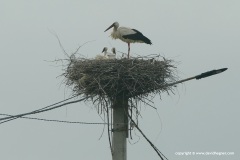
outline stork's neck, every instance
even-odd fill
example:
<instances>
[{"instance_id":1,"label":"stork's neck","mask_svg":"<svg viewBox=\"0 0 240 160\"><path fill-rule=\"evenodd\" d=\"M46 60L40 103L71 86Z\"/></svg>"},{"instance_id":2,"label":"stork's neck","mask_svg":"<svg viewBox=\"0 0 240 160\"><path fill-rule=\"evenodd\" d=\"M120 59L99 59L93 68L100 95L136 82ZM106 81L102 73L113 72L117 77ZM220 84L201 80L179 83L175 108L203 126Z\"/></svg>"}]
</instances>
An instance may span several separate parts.
<instances>
[{"instance_id":1,"label":"stork's neck","mask_svg":"<svg viewBox=\"0 0 240 160\"><path fill-rule=\"evenodd\" d=\"M117 28L119 27L115 26L113 28L114 31L117 31Z\"/></svg>"}]
</instances>

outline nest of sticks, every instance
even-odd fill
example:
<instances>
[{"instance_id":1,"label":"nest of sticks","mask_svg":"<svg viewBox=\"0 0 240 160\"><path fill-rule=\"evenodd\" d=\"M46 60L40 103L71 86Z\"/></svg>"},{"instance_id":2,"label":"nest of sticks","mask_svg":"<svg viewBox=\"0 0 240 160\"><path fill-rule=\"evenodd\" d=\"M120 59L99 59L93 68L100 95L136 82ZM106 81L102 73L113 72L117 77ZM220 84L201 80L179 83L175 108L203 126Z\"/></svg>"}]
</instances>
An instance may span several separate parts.
<instances>
[{"instance_id":1,"label":"nest of sticks","mask_svg":"<svg viewBox=\"0 0 240 160\"><path fill-rule=\"evenodd\" d=\"M74 56L69 57L69 63L65 69L63 75L65 78L65 85L72 87L73 93L81 96L90 97L95 102L96 100L100 101L104 99L106 103L107 102L111 102L118 97L123 95L130 99L139 99L143 100L149 96L149 94L159 94L165 92L173 91L173 86L169 85L177 80L176 71L176 67L173 65L174 61L159 56L151 57L140 57L128 59L124 58L120 59L95 59L77 58Z\"/></svg>"},{"instance_id":2,"label":"nest of sticks","mask_svg":"<svg viewBox=\"0 0 240 160\"><path fill-rule=\"evenodd\" d=\"M161 95L162 92L173 93L175 85L171 85L178 80L176 73L175 61L158 56L150 57L139 57L128 59L124 58L120 59L96 59L76 58L74 54L67 59L68 63L64 69L64 73L61 75L65 77L65 84L72 88L73 94L78 96L85 97L86 100L90 100L96 107L99 114L103 114L104 121L107 120L108 126L108 133L110 146L111 146L110 137L110 131L113 131L113 107L121 101L126 105L122 107L127 107L125 116L129 116L130 120L130 123L127 122L130 128L130 136L132 138L131 131L138 123L138 117L141 116L140 111L140 103L143 103L154 108L154 104L151 98L152 98L157 94ZM124 97L124 99L120 99Z\"/></svg>"},{"instance_id":3,"label":"nest of sticks","mask_svg":"<svg viewBox=\"0 0 240 160\"><path fill-rule=\"evenodd\" d=\"M153 107L153 102L149 97L153 97L157 94L161 96L161 92L173 93L175 83L178 79L175 63L173 60L164 58L159 55L140 57L134 57L130 59L125 58L115 59L111 59L99 58L91 59L76 57L77 52L81 46L70 57L65 51L61 44L60 40L58 39L60 45L66 55L67 55L68 59L61 59L56 61L62 61L67 60L67 64L64 68L64 73L61 75L65 78L64 82L68 87L72 88L73 95L84 97L84 99L89 100L97 106L98 113L104 115L103 120L104 122L107 118L109 143L111 149L111 132L114 132L118 128L113 128L113 109L117 103L121 102L126 108L125 112L124 125L127 124L126 131L130 130L130 136L132 140L131 131L133 128L137 128L143 134L141 130L138 127L138 118L140 114L139 103L143 102L145 104ZM161 160L162 158L160 154Z\"/></svg>"}]
</instances>

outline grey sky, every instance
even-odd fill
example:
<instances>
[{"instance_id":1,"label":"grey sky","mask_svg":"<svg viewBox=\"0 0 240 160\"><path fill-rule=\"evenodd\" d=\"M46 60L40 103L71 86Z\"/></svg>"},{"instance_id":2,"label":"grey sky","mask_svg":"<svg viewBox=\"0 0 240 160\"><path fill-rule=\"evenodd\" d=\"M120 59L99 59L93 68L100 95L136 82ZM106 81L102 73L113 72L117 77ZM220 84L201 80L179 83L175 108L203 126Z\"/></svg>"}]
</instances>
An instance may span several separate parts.
<instances>
[{"instance_id":1,"label":"grey sky","mask_svg":"<svg viewBox=\"0 0 240 160\"><path fill-rule=\"evenodd\" d=\"M137 53L141 55L154 54L160 54L179 62L178 68L180 78L186 78L210 70L228 67L227 72L199 81L191 81L177 87L175 95L162 94L162 101L158 96L154 99L160 118L153 108L142 106L142 119L140 119L140 126L145 133L162 152L171 160L177 159L182 160L188 159L209 160L236 160L240 159L239 99L240 91L239 87L240 77L239 71L240 35L240 0L200 0L187 0L183 1L173 0L123 1L95 0L84 1L74 0L69 1L63 0L43 0L39 1L17 0L0 0L0 71L1 75L0 92L0 113L16 114L31 111L70 97L71 90L61 85L63 78L55 78L62 73L62 68L54 63L46 62L59 58L65 58L56 39L50 32L56 32L67 52L71 53L80 45L87 41L96 40L85 45L80 49L80 53L90 58L101 52L103 47L116 47L117 51L127 52L127 44L117 40L112 40L109 36L111 32L103 33L105 29L115 21L119 22L121 26L131 27L139 30L152 41L154 45L136 44L131 45L131 54ZM100 125L85 125L63 124L20 119L0 125L0 147L1 159L8 160L38 160L43 159L48 160L83 159L87 160L98 159L111 160L106 128L101 139L98 140L102 133L104 127ZM80 103L34 116L37 117L75 121L102 122L93 106L89 103ZM133 145L128 143L128 159L137 159L141 160L150 159L160 159L136 130L136 134L141 137L139 142ZM197 152L235 152L235 156L176 156L175 153L184 151ZM135 136L131 143L137 142L139 137Z\"/></svg>"}]
</instances>

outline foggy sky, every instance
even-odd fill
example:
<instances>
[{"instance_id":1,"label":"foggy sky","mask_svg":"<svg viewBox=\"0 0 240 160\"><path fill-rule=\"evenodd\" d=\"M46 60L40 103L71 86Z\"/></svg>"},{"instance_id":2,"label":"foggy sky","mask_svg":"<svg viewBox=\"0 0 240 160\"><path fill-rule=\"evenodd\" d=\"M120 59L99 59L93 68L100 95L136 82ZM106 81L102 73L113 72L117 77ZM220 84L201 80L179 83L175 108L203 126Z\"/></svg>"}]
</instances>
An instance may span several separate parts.
<instances>
[{"instance_id":1,"label":"foggy sky","mask_svg":"<svg viewBox=\"0 0 240 160\"><path fill-rule=\"evenodd\" d=\"M78 46L88 41L93 41L80 48L79 53L91 58L102 51L103 47L116 47L117 51L127 52L127 45L119 40L113 40L109 37L110 31L103 33L106 28L116 21L122 26L134 28L140 31L152 41L153 45L139 44L131 44L131 53L141 55L160 54L177 62L178 76L182 78L187 78L212 69L229 68L226 72L198 81L194 80L178 85L175 94L162 94L161 99L158 95L153 99L157 111L148 106L141 105L141 117L139 121L139 126L149 138L169 160L183 160L187 159L210 160L239 160L240 149L239 137L240 133L239 124L239 98L240 92L239 88L240 76L239 71L240 45L240 12L239 8L240 2L236 0L223 1L223 0L202 1L192 0L179 1L175 0L168 1L160 0L138 1L112 1L106 0L98 1L94 0L86 1L73 0L69 1L63 0L42 1L14 0L10 1L0 0L0 71L1 75L0 92L0 113L13 114L23 113L38 109L62 100L71 96L71 89L66 87L62 84L63 78L58 77L63 71L61 65L50 61L66 58L60 47L56 38L52 33L57 33L65 49L69 53L74 52ZM107 135L107 127L102 125L91 125L69 124L19 119L0 125L0 147L1 159L8 160L77 160L81 159L88 160L98 159L111 160L111 155ZM89 122L103 122L91 103L78 103L63 108L32 116L41 118ZM133 138L128 141L128 159L137 159L141 160L150 159L154 160L160 159L138 131L134 131ZM178 156L175 152L234 152L235 156Z\"/></svg>"}]
</instances>

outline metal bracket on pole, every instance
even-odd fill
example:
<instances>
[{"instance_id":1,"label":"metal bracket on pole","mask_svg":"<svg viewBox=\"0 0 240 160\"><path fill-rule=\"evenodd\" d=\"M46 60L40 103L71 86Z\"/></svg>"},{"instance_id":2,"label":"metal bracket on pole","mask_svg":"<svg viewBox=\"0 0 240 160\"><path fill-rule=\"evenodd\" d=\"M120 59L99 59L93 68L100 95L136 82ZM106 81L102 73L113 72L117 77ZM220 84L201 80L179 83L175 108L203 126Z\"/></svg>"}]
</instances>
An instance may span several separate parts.
<instances>
[{"instance_id":1,"label":"metal bracket on pole","mask_svg":"<svg viewBox=\"0 0 240 160\"><path fill-rule=\"evenodd\" d=\"M223 69L214 70L202 73L202 74L195 76L195 77L198 81L199 79L204 78L217 74L221 73L227 70L229 68L221 68Z\"/></svg>"},{"instance_id":2,"label":"metal bracket on pole","mask_svg":"<svg viewBox=\"0 0 240 160\"><path fill-rule=\"evenodd\" d=\"M165 86L170 86L185 82L191 80L195 79L198 80L202 78L204 78L217 74L221 73L227 70L229 68L221 68L223 69L213 70L199 74L199 75L192 77L177 81L177 82L170 83Z\"/></svg>"}]
</instances>

